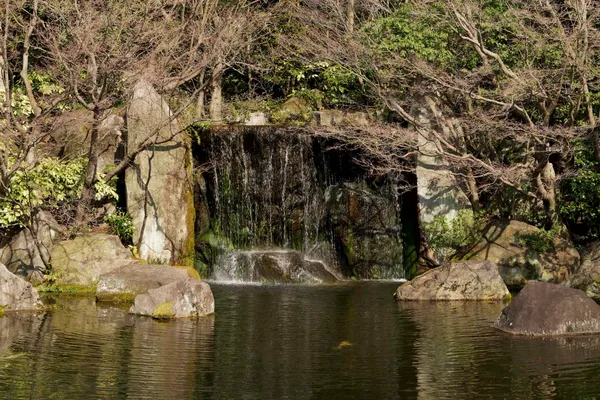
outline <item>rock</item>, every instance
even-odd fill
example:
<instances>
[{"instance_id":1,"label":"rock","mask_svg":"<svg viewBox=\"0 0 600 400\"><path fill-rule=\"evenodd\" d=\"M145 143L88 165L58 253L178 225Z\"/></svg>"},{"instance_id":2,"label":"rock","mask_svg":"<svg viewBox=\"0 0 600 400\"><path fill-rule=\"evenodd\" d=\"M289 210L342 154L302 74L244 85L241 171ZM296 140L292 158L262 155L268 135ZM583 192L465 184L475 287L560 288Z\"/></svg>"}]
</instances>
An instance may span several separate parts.
<instances>
[{"instance_id":1,"label":"rock","mask_svg":"<svg viewBox=\"0 0 600 400\"><path fill-rule=\"evenodd\" d=\"M283 124L295 121L304 122L311 119L310 111L310 107L306 101L298 97L292 97L282 104L280 108L271 114L271 118L275 123Z\"/></svg>"},{"instance_id":2,"label":"rock","mask_svg":"<svg viewBox=\"0 0 600 400\"><path fill-rule=\"evenodd\" d=\"M422 106L415 109L415 118L424 128L418 138L418 150L416 168L418 198L420 209L420 217L422 222L430 223L437 217L442 217L449 221L457 217L462 210L471 210L471 203L457 182L456 175L442 157L437 154L439 143L431 134L427 136L427 130L439 130L440 135L447 136L451 126L455 131L460 131L457 126L453 126L453 120L445 119L435 100L429 97L420 99Z\"/></svg>"},{"instance_id":3,"label":"rock","mask_svg":"<svg viewBox=\"0 0 600 400\"><path fill-rule=\"evenodd\" d=\"M326 205L329 224L333 229L336 246L344 252L345 273L361 278L398 278L403 276L403 245L401 237L401 224L397 208L392 196L385 197L367 188L366 183L336 185L332 186L326 189Z\"/></svg>"},{"instance_id":4,"label":"rock","mask_svg":"<svg viewBox=\"0 0 600 400\"><path fill-rule=\"evenodd\" d=\"M30 230L26 228L22 230L9 241L10 242L0 249L0 263L5 264L9 271L35 284L40 284L43 280L43 274L47 268L45 260L49 260L54 241L58 239L64 228L59 225L51 214L42 210L36 216L34 221L37 238L40 248L36 244Z\"/></svg>"},{"instance_id":5,"label":"rock","mask_svg":"<svg viewBox=\"0 0 600 400\"><path fill-rule=\"evenodd\" d=\"M297 282L320 283L332 283L341 279L333 272L329 270L322 261L306 259L303 254L297 251L277 250L266 251L233 251L221 257L214 271L212 278L216 280L227 281L262 282L275 282L288 283Z\"/></svg>"},{"instance_id":6,"label":"rock","mask_svg":"<svg viewBox=\"0 0 600 400\"><path fill-rule=\"evenodd\" d=\"M522 245L519 238L534 234L539 231L536 227L519 221L501 219L494 221L486 228L483 239L470 252L472 260L489 260L497 264L501 275L508 286L521 287L529 280L537 280L558 283L565 283L581 260L579 254L570 241L562 237L557 237L554 241L554 250L541 254Z\"/></svg>"},{"instance_id":7,"label":"rock","mask_svg":"<svg viewBox=\"0 0 600 400\"><path fill-rule=\"evenodd\" d=\"M259 112L254 112L250 113L246 119L244 121L244 125L251 126L261 126L268 125L268 117L266 113L265 112L257 111Z\"/></svg>"},{"instance_id":8,"label":"rock","mask_svg":"<svg viewBox=\"0 0 600 400\"><path fill-rule=\"evenodd\" d=\"M510 294L498 272L498 268L494 263L487 261L464 261L435 268L399 286L395 295L396 301L407 300L505 300L510 298Z\"/></svg>"},{"instance_id":9,"label":"rock","mask_svg":"<svg viewBox=\"0 0 600 400\"><path fill-rule=\"evenodd\" d=\"M317 126L329 127L330 126L341 126L350 127L369 126L371 122L369 114L365 112L346 112L339 110L323 110L319 111L313 112L313 119L311 122L312 125Z\"/></svg>"},{"instance_id":10,"label":"rock","mask_svg":"<svg viewBox=\"0 0 600 400\"><path fill-rule=\"evenodd\" d=\"M568 281L567 284L568 286L582 290L590 297L600 302L600 242L596 242L589 245L582 255L582 260L581 265L576 266L574 273Z\"/></svg>"},{"instance_id":11,"label":"rock","mask_svg":"<svg viewBox=\"0 0 600 400\"><path fill-rule=\"evenodd\" d=\"M529 281L519 294L502 312L499 318L494 322L493 327L509 333L520 335L557 335L595 333L600 332L600 306L597 304L582 291L555 284L533 281Z\"/></svg>"},{"instance_id":12,"label":"rock","mask_svg":"<svg viewBox=\"0 0 600 400\"><path fill-rule=\"evenodd\" d=\"M130 264L101 275L97 286L96 295L97 299L101 301L128 301L133 300L135 296L145 293L151 289L155 289L168 284L178 281L196 277L191 274L185 269L162 265Z\"/></svg>"},{"instance_id":13,"label":"rock","mask_svg":"<svg viewBox=\"0 0 600 400\"><path fill-rule=\"evenodd\" d=\"M9 271L4 264L0 264L0 307L6 310L40 310L44 307L36 290L30 283L26 282Z\"/></svg>"},{"instance_id":14,"label":"rock","mask_svg":"<svg viewBox=\"0 0 600 400\"><path fill-rule=\"evenodd\" d=\"M72 240L62 241L54 245L51 255L52 269L56 284L86 287L96 285L101 275L114 270L122 266L136 262L129 251L122 244L118 236L98 233L93 233L77 237Z\"/></svg>"},{"instance_id":15,"label":"rock","mask_svg":"<svg viewBox=\"0 0 600 400\"><path fill-rule=\"evenodd\" d=\"M137 243L141 239L139 251L140 257L151 262L180 264L194 251L194 207L191 152L182 135L178 134L182 128L176 120L167 123L172 114L168 105L149 83L141 79L135 86L132 100L128 109L127 120L128 131L127 142L128 149L134 149L154 132L158 130L158 138L167 142L149 148L138 155L133 165L126 172L127 206L133 221L134 229L133 243Z\"/></svg>"},{"instance_id":16,"label":"rock","mask_svg":"<svg viewBox=\"0 0 600 400\"><path fill-rule=\"evenodd\" d=\"M63 159L74 159L85 156L89 152L90 132L93 122L93 112L85 110L77 110L61 113L51 125L56 128L50 133L56 144L58 151L55 155ZM99 136L98 149L99 153L98 166L98 171L103 172L107 166L115 163L115 156L119 145L122 139L122 131L124 123L124 119L114 111L108 114L100 123L98 130Z\"/></svg>"},{"instance_id":17,"label":"rock","mask_svg":"<svg viewBox=\"0 0 600 400\"><path fill-rule=\"evenodd\" d=\"M141 294L135 297L134 305L130 308L129 313L150 316L159 319L198 317L206 316L214 313L214 300L212 292L208 284L199 280L187 279L182 280L162 286L156 289L150 289L147 294Z\"/></svg>"}]
</instances>

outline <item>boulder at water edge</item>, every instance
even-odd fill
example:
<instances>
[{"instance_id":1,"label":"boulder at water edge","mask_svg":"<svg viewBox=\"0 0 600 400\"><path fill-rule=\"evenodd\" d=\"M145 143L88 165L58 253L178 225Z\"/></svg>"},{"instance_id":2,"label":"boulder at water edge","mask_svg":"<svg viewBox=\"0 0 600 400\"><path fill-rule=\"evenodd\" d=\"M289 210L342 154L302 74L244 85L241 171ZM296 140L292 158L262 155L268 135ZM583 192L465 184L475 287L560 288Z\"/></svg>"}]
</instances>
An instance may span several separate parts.
<instances>
[{"instance_id":1,"label":"boulder at water edge","mask_svg":"<svg viewBox=\"0 0 600 400\"><path fill-rule=\"evenodd\" d=\"M54 245L51 255L52 270L55 277L55 283L59 285L69 285L85 287L95 285L102 274L109 272L122 266L136 262L129 251L121 243L119 236L95 233L80 236L72 240L62 241Z\"/></svg>"},{"instance_id":2,"label":"boulder at water edge","mask_svg":"<svg viewBox=\"0 0 600 400\"><path fill-rule=\"evenodd\" d=\"M189 279L190 278L198 278L198 274L183 268L161 265L131 264L119 268L108 273L101 275L97 286L96 295L97 299L101 301L132 301L137 295L146 293L149 290L157 288L175 282Z\"/></svg>"},{"instance_id":3,"label":"boulder at water edge","mask_svg":"<svg viewBox=\"0 0 600 400\"><path fill-rule=\"evenodd\" d=\"M406 300L503 300L510 297L510 293L499 274L497 266L489 261L465 261L454 263L433 269L405 283L398 288L395 297L397 301Z\"/></svg>"},{"instance_id":4,"label":"boulder at water edge","mask_svg":"<svg viewBox=\"0 0 600 400\"><path fill-rule=\"evenodd\" d=\"M5 310L38 310L44 307L37 292L30 283L26 282L9 271L4 264L0 264L0 306Z\"/></svg>"},{"instance_id":5,"label":"boulder at water edge","mask_svg":"<svg viewBox=\"0 0 600 400\"><path fill-rule=\"evenodd\" d=\"M500 316L493 325L496 328L509 333L520 335L556 335L594 333L600 332L600 307L581 290L569 288L561 285L542 282L530 281L519 294L502 312Z\"/></svg>"},{"instance_id":6,"label":"boulder at water edge","mask_svg":"<svg viewBox=\"0 0 600 400\"><path fill-rule=\"evenodd\" d=\"M600 242L596 242L589 245L588 247L582 255L582 261L581 265L577 266L573 275L567 283L568 286L582 290L590 297L597 301L600 300Z\"/></svg>"},{"instance_id":7,"label":"boulder at water edge","mask_svg":"<svg viewBox=\"0 0 600 400\"><path fill-rule=\"evenodd\" d=\"M182 318L207 316L208 315L214 313L214 300L212 292L208 284L199 280L193 279L185 279L169 284L156 289L149 290L148 293L136 296L134 305L130 308L129 313L149 316L160 319Z\"/></svg>"},{"instance_id":8,"label":"boulder at water edge","mask_svg":"<svg viewBox=\"0 0 600 400\"><path fill-rule=\"evenodd\" d=\"M519 221L502 219L494 221L487 227L482 240L470 252L473 260L489 260L497 264L501 275L507 285L518 287L524 286L528 280L535 280L558 283L566 282L576 265L579 265L580 258L579 254L571 242L567 238L556 237L553 242L553 249L544 253L540 253L523 245L524 239L533 238L539 233L539 229L534 226Z\"/></svg>"}]
</instances>

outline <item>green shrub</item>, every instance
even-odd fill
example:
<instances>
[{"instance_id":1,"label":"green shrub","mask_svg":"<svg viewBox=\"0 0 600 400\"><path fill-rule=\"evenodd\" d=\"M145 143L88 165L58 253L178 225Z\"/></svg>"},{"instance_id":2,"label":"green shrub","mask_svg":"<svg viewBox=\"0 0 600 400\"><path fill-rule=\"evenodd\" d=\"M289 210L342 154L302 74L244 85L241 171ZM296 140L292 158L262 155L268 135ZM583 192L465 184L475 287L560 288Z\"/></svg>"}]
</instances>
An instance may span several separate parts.
<instances>
[{"instance_id":1,"label":"green shrub","mask_svg":"<svg viewBox=\"0 0 600 400\"><path fill-rule=\"evenodd\" d=\"M105 216L104 221L109 224L110 228L110 232L120 237L121 241L126 244L131 244L133 239L134 228L131 216L129 214L119 210Z\"/></svg>"},{"instance_id":2,"label":"green shrub","mask_svg":"<svg viewBox=\"0 0 600 400\"><path fill-rule=\"evenodd\" d=\"M481 229L485 218L481 215L476 215L469 209L465 209L460 211L456 217L451 219L443 217L437 217L431 222L422 224L422 228L428 239L430 247L433 249L440 262L448 261L462 248L468 245L473 244L481 240Z\"/></svg>"},{"instance_id":3,"label":"green shrub","mask_svg":"<svg viewBox=\"0 0 600 400\"><path fill-rule=\"evenodd\" d=\"M562 231L562 227L557 223L551 230L540 229L535 232L528 234L520 234L515 238L518 243L526 248L540 253L544 253L555 250L555 239L559 236Z\"/></svg>"}]
</instances>

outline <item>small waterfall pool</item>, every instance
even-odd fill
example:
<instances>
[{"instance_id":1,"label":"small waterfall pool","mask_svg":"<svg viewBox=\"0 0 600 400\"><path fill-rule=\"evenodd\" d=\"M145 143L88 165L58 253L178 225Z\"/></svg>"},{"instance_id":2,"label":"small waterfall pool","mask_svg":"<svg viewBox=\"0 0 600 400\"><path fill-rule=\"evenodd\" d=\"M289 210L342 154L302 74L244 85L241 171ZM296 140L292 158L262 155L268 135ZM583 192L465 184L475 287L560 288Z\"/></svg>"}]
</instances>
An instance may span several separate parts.
<instances>
[{"instance_id":1,"label":"small waterfall pool","mask_svg":"<svg viewBox=\"0 0 600 400\"><path fill-rule=\"evenodd\" d=\"M459 302L431 303L427 302L395 303L391 298L397 282L347 282L342 284L322 286L290 285L227 285L211 283L216 301L216 315L204 319L160 322L127 314L127 308L103 305L88 297L57 297L53 310L44 314L8 313L0 319L0 399L268 399L550 399L600 399L600 336L549 339L510 337L489 327L504 305L497 303Z\"/></svg>"}]
</instances>

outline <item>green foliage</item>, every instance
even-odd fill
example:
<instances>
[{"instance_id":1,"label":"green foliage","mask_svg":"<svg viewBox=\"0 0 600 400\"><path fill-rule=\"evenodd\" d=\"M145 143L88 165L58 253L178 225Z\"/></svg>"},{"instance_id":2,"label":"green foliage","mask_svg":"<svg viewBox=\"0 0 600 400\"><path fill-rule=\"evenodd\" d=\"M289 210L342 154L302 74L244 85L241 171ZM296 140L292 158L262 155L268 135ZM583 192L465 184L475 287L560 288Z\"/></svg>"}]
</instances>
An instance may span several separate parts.
<instances>
[{"instance_id":1,"label":"green foliage","mask_svg":"<svg viewBox=\"0 0 600 400\"><path fill-rule=\"evenodd\" d=\"M574 240L578 242L595 240L600 238L600 177L594 157L592 143L580 142L574 154L574 165L578 170L576 175L563 180L560 187L559 213L563 221L569 229Z\"/></svg>"},{"instance_id":2,"label":"green foliage","mask_svg":"<svg viewBox=\"0 0 600 400\"><path fill-rule=\"evenodd\" d=\"M431 222L422 224L422 228L428 238L430 246L442 262L447 261L462 248L467 245L478 242L481 238L481 229L485 219L483 215L476 215L469 209L465 209L460 211L456 217L452 219L441 217L437 217Z\"/></svg>"},{"instance_id":3,"label":"green foliage","mask_svg":"<svg viewBox=\"0 0 600 400\"><path fill-rule=\"evenodd\" d=\"M25 226L28 219L37 210L42 207L47 209L61 207L75 202L80 196L83 183L83 175L85 171L86 159L80 159L69 161L64 161L57 158L43 158L37 165L31 168L21 168L10 179L8 185L8 193L4 198L0 198L0 228L6 228L12 226ZM116 186L116 180L107 183L100 179L96 186L97 194L96 199L108 198L117 199Z\"/></svg>"},{"instance_id":4,"label":"green foliage","mask_svg":"<svg viewBox=\"0 0 600 400\"><path fill-rule=\"evenodd\" d=\"M132 243L134 228L131 216L127 213L120 210L114 212L105 216L104 218L104 222L108 223L110 227L110 232L116 235L118 235L123 243Z\"/></svg>"},{"instance_id":5,"label":"green foliage","mask_svg":"<svg viewBox=\"0 0 600 400\"><path fill-rule=\"evenodd\" d=\"M540 229L535 232L528 234L520 234L515 238L517 242L528 249L540 253L544 253L555 250L555 239L562 233L562 228L558 223L550 230Z\"/></svg>"}]
</instances>

